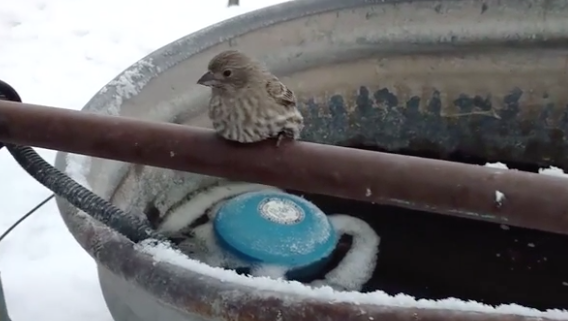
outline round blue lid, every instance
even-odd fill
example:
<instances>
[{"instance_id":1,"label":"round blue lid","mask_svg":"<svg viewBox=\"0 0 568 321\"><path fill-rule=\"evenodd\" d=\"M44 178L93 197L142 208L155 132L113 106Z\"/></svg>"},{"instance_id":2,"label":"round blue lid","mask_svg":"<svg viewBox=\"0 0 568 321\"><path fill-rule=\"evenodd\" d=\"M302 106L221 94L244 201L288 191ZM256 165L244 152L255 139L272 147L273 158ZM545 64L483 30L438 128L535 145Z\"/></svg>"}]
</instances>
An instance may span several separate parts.
<instances>
[{"instance_id":1,"label":"round blue lid","mask_svg":"<svg viewBox=\"0 0 568 321\"><path fill-rule=\"evenodd\" d=\"M262 192L251 192L239 195L229 200L219 208L213 223L215 233L221 245L240 257L252 263L264 263L285 266L292 268L310 265L328 257L335 248L337 240L337 235L326 215L317 207L303 198L283 192L269 191Z\"/></svg>"}]
</instances>

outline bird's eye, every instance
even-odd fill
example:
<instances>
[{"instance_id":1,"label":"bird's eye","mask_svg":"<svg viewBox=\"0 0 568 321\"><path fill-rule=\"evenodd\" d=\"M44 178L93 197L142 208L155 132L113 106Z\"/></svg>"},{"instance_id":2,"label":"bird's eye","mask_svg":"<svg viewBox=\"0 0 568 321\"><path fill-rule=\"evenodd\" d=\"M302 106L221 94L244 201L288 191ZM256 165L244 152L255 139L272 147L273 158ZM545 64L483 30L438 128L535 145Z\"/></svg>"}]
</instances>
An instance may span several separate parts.
<instances>
[{"instance_id":1,"label":"bird's eye","mask_svg":"<svg viewBox=\"0 0 568 321\"><path fill-rule=\"evenodd\" d=\"M231 70L226 70L223 72L223 76L226 77L232 76L230 75L232 74Z\"/></svg>"}]
</instances>

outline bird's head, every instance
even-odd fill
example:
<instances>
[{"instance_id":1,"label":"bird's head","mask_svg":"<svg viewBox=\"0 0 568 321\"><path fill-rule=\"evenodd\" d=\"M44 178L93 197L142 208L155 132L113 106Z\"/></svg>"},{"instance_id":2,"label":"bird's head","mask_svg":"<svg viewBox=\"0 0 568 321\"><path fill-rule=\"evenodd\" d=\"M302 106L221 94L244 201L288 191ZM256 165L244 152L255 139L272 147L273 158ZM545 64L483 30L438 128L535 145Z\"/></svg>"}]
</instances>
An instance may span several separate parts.
<instances>
[{"instance_id":1,"label":"bird's head","mask_svg":"<svg viewBox=\"0 0 568 321\"><path fill-rule=\"evenodd\" d=\"M262 70L260 65L255 61L241 52L236 50L228 50L220 53L211 59L208 65L208 70L196 83L204 86L223 89L231 89L235 90L245 87L252 81L262 76Z\"/></svg>"}]
</instances>

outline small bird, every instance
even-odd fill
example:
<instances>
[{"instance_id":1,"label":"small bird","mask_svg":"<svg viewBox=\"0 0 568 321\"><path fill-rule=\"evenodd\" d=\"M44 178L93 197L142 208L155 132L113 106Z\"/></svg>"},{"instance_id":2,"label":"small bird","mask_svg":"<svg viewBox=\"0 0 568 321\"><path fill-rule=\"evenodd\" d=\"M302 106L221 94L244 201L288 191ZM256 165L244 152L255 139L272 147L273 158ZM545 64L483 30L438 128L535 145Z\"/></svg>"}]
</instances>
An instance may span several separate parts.
<instances>
[{"instance_id":1,"label":"small bird","mask_svg":"<svg viewBox=\"0 0 568 321\"><path fill-rule=\"evenodd\" d=\"M207 113L212 121L214 130L225 139L242 143L253 143L272 138L277 138L276 147L280 145L283 138L297 141L304 126L303 117L297 108L296 98L293 92L283 84L258 61L237 50L228 50L220 53L211 59L208 65L208 70L196 83L210 88L212 91Z\"/></svg>"}]
</instances>

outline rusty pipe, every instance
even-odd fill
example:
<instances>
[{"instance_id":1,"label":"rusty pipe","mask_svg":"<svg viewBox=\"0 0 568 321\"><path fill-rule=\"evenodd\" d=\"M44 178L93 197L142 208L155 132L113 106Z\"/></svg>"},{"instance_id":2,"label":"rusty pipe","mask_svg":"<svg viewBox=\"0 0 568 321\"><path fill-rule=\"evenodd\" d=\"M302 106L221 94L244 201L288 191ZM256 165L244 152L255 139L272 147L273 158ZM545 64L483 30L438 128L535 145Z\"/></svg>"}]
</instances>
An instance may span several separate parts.
<instances>
[{"instance_id":1,"label":"rusty pipe","mask_svg":"<svg viewBox=\"0 0 568 321\"><path fill-rule=\"evenodd\" d=\"M109 159L224 177L231 179L266 184L307 192L391 205L559 233L568 234L568 181L563 178L463 164L304 142L283 144L277 149L273 141L258 144L244 145L224 141L216 137L211 130L168 123L143 121L130 118L110 116L51 107L0 101L0 142L39 147ZM496 198L499 193L503 195L503 199Z\"/></svg>"}]
</instances>

